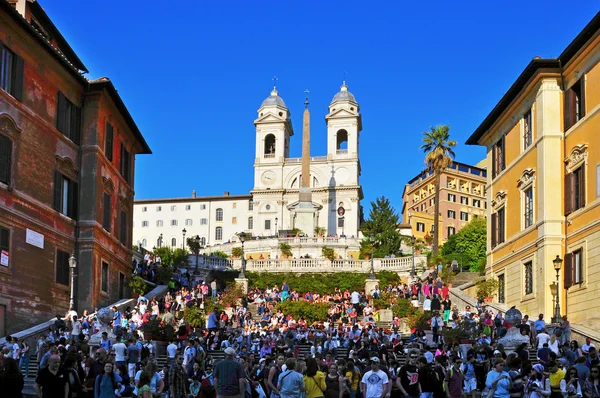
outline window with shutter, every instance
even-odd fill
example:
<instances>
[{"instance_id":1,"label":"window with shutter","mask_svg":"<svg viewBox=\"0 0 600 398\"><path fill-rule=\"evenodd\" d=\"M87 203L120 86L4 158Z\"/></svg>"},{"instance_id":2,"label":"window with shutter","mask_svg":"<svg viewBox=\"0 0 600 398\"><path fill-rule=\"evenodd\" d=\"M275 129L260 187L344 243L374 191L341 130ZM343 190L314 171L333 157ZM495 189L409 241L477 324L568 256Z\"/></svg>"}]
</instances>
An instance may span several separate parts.
<instances>
[{"instance_id":1,"label":"window with shutter","mask_svg":"<svg viewBox=\"0 0 600 398\"><path fill-rule=\"evenodd\" d=\"M569 215L574 211L573 207L574 199L574 185L575 177L573 173L569 173L565 175L564 184L564 210L565 216Z\"/></svg>"},{"instance_id":2,"label":"window with shutter","mask_svg":"<svg viewBox=\"0 0 600 398\"><path fill-rule=\"evenodd\" d=\"M585 166L583 165L577 169L572 172L574 181L573 190L573 211L584 207L586 202L585 197Z\"/></svg>"},{"instance_id":3,"label":"window with shutter","mask_svg":"<svg viewBox=\"0 0 600 398\"><path fill-rule=\"evenodd\" d=\"M57 110L57 129L66 137L78 145L80 144L81 116L81 109L68 100L63 93L59 91L58 93Z\"/></svg>"},{"instance_id":4,"label":"window with shutter","mask_svg":"<svg viewBox=\"0 0 600 398\"><path fill-rule=\"evenodd\" d=\"M108 292L108 281L109 269L109 265L106 261L102 261L101 268L101 290L106 293Z\"/></svg>"},{"instance_id":5,"label":"window with shutter","mask_svg":"<svg viewBox=\"0 0 600 398\"><path fill-rule=\"evenodd\" d=\"M113 160L114 133L113 126L109 123L107 121L106 126L105 148L104 151L106 156L109 161Z\"/></svg>"},{"instance_id":6,"label":"window with shutter","mask_svg":"<svg viewBox=\"0 0 600 398\"><path fill-rule=\"evenodd\" d=\"M111 195L107 193L103 193L103 220L102 224L104 229L109 232L111 231L111 214L112 216L111 207Z\"/></svg>"},{"instance_id":7,"label":"window with shutter","mask_svg":"<svg viewBox=\"0 0 600 398\"><path fill-rule=\"evenodd\" d=\"M585 97L585 76L582 76L575 84L564 93L564 103L563 107L564 121L564 132L568 130L581 119L585 116L586 112Z\"/></svg>"},{"instance_id":8,"label":"window with shutter","mask_svg":"<svg viewBox=\"0 0 600 398\"><path fill-rule=\"evenodd\" d=\"M127 214L125 211L121 211L120 214L120 233L119 237L120 241L123 245L127 245L128 239L127 232L128 234L127 227Z\"/></svg>"},{"instance_id":9,"label":"window with shutter","mask_svg":"<svg viewBox=\"0 0 600 398\"><path fill-rule=\"evenodd\" d=\"M24 68L24 61L20 56L7 47L0 41L0 88L8 93L20 101L22 101Z\"/></svg>"},{"instance_id":10,"label":"window with shutter","mask_svg":"<svg viewBox=\"0 0 600 398\"><path fill-rule=\"evenodd\" d=\"M565 255L563 271L563 279L564 289L566 289L570 288L573 284L573 254L571 253L566 253Z\"/></svg>"},{"instance_id":11,"label":"window with shutter","mask_svg":"<svg viewBox=\"0 0 600 398\"><path fill-rule=\"evenodd\" d=\"M579 249L573 252L572 273L572 284L582 284L584 280L584 274L583 253L581 249Z\"/></svg>"},{"instance_id":12,"label":"window with shutter","mask_svg":"<svg viewBox=\"0 0 600 398\"><path fill-rule=\"evenodd\" d=\"M497 244L497 213L493 213L491 219L491 248L494 248Z\"/></svg>"},{"instance_id":13,"label":"window with shutter","mask_svg":"<svg viewBox=\"0 0 600 398\"><path fill-rule=\"evenodd\" d=\"M56 276L55 280L57 284L66 285L64 286L69 286L69 271L70 273L69 264L69 257L70 257L69 253L57 249L56 262Z\"/></svg>"},{"instance_id":14,"label":"window with shutter","mask_svg":"<svg viewBox=\"0 0 600 398\"><path fill-rule=\"evenodd\" d=\"M53 208L65 215L73 219L76 219L78 214L78 184L64 176L59 171L55 171L54 178Z\"/></svg>"},{"instance_id":15,"label":"window with shutter","mask_svg":"<svg viewBox=\"0 0 600 398\"><path fill-rule=\"evenodd\" d=\"M12 160L12 141L7 137L3 135L0 135L0 182L5 184L10 185L11 172Z\"/></svg>"},{"instance_id":16,"label":"window with shutter","mask_svg":"<svg viewBox=\"0 0 600 398\"><path fill-rule=\"evenodd\" d=\"M0 252L3 251L9 253L9 259L10 257L10 230L6 228L2 227L0 227ZM8 264L1 264L0 262L0 265L7 267L8 267Z\"/></svg>"},{"instance_id":17,"label":"window with shutter","mask_svg":"<svg viewBox=\"0 0 600 398\"><path fill-rule=\"evenodd\" d=\"M505 208L502 208L497 211L497 244L500 244L505 242Z\"/></svg>"}]
</instances>

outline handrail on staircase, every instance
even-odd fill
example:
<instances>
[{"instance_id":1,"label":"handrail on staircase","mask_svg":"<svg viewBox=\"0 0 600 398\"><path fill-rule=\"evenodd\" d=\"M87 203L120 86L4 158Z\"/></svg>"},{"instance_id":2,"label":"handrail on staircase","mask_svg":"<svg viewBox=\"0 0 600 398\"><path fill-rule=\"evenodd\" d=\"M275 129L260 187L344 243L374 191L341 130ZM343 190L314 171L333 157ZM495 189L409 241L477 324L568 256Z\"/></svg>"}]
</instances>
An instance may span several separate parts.
<instances>
[{"instance_id":1,"label":"handrail on staircase","mask_svg":"<svg viewBox=\"0 0 600 398\"><path fill-rule=\"evenodd\" d=\"M20 340L26 340L31 347L36 347L36 341L40 335L45 333L49 330L50 326L54 324L56 318L52 319L16 333L12 333L11 336L18 338ZM137 303L137 298L132 298L130 299L122 299L105 307L111 308L115 305L120 311L128 306L134 307ZM155 285L156 287L152 290L144 295L147 297L155 297L159 298L163 296L168 292L168 285ZM0 347L6 346L6 338L0 338ZM91 313L90 316L93 316L97 313Z\"/></svg>"}]
</instances>

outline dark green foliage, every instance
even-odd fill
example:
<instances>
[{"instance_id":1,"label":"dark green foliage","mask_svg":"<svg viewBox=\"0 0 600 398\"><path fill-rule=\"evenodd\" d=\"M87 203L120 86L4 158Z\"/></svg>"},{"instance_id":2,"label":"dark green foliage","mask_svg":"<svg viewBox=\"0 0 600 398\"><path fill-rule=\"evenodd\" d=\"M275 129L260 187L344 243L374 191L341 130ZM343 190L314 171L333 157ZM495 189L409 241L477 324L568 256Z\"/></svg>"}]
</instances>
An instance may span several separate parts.
<instances>
[{"instance_id":1,"label":"dark green foliage","mask_svg":"<svg viewBox=\"0 0 600 398\"><path fill-rule=\"evenodd\" d=\"M361 244L361 258L364 258L364 254L371 255L372 250L375 258L382 258L387 255L398 254L400 249L402 239L397 227L399 223L399 219L398 215L388 199L383 196L376 199L375 202L371 202L371 209L369 215L369 219L362 224L361 230L366 238ZM374 237L374 243L372 248L369 240L370 235Z\"/></svg>"},{"instance_id":2,"label":"dark green foliage","mask_svg":"<svg viewBox=\"0 0 600 398\"><path fill-rule=\"evenodd\" d=\"M142 278L139 276L135 276L130 280L129 285L131 291L140 295L144 295L146 291L147 287L146 281Z\"/></svg>"},{"instance_id":3,"label":"dark green foliage","mask_svg":"<svg viewBox=\"0 0 600 398\"><path fill-rule=\"evenodd\" d=\"M232 257L241 257L243 253L242 248L240 247L233 247L231 253Z\"/></svg>"},{"instance_id":4,"label":"dark green foliage","mask_svg":"<svg viewBox=\"0 0 600 398\"><path fill-rule=\"evenodd\" d=\"M278 304L276 308L281 309L284 314L293 316L295 319L304 318L309 323L327 320L328 315L328 311L331 305L327 303L312 303L305 301L295 301L287 300Z\"/></svg>"},{"instance_id":5,"label":"dark green foliage","mask_svg":"<svg viewBox=\"0 0 600 398\"><path fill-rule=\"evenodd\" d=\"M171 280L173 276L173 272L171 267L170 266L160 265L157 269L157 280L159 284L168 284Z\"/></svg>"},{"instance_id":6,"label":"dark green foliage","mask_svg":"<svg viewBox=\"0 0 600 398\"><path fill-rule=\"evenodd\" d=\"M449 238L447 242L443 245L440 251L441 255L449 262L455 259L460 263L464 258L463 270L469 270L473 272L480 272L484 270L486 259L486 251L487 237L486 233L487 223L484 218L475 218L465 226L457 233Z\"/></svg>"},{"instance_id":7,"label":"dark green foliage","mask_svg":"<svg viewBox=\"0 0 600 398\"><path fill-rule=\"evenodd\" d=\"M163 246L155 249L154 254L160 257L162 265L171 266L187 266L189 259L188 261L189 251L179 248L172 249L171 247L167 246Z\"/></svg>"},{"instance_id":8,"label":"dark green foliage","mask_svg":"<svg viewBox=\"0 0 600 398\"><path fill-rule=\"evenodd\" d=\"M259 287L263 290L267 285L271 287L275 285L281 286L285 280L292 290L297 290L299 294L303 294L309 291L321 294L326 293L331 294L337 286L342 292L346 289L351 291L355 290L359 291L364 290L364 283L369 273L344 272L325 274L308 274L286 273L268 273L246 272L246 275L249 280L249 288ZM400 279L396 273L389 271L382 271L377 274L381 286L386 286L390 283L397 283Z\"/></svg>"},{"instance_id":9,"label":"dark green foliage","mask_svg":"<svg viewBox=\"0 0 600 398\"><path fill-rule=\"evenodd\" d=\"M226 259L230 256L227 255L227 253L220 251L215 251L210 254L210 255Z\"/></svg>"}]
</instances>

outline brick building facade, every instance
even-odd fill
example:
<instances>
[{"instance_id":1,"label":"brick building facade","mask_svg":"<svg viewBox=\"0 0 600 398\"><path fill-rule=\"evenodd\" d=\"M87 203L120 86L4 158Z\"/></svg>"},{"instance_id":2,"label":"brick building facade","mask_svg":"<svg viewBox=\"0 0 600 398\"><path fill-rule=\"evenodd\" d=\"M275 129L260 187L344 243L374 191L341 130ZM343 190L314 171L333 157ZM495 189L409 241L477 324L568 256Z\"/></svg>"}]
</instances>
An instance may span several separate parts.
<instances>
[{"instance_id":1,"label":"brick building facade","mask_svg":"<svg viewBox=\"0 0 600 398\"><path fill-rule=\"evenodd\" d=\"M69 306L71 278L69 260L72 254L77 260L74 288L75 307L80 310L103 306L129 294L127 284L131 274L131 246L133 206L133 183L135 155L152 153L110 79L89 80L84 77L85 67L37 2L30 0L0 0L0 251L0 336L20 330L67 311Z\"/></svg>"}]
</instances>

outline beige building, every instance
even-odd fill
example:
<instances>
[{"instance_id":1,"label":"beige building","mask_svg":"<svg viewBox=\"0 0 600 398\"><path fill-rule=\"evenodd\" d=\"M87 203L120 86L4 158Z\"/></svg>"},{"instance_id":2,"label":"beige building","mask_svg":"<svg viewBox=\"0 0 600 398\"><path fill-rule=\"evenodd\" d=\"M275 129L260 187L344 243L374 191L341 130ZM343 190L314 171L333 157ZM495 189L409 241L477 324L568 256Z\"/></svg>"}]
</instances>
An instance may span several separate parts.
<instances>
[{"instance_id":1,"label":"beige building","mask_svg":"<svg viewBox=\"0 0 600 398\"><path fill-rule=\"evenodd\" d=\"M554 311L553 302L557 277L553 261L558 259L558 289L561 314L567 314L571 323L597 329L600 324L598 313L589 309L596 308L600 285L600 149L600 18L599 12L557 59L534 58L468 140L467 144L484 146L487 150L488 180L488 248L486 274L497 277L500 282L498 301L517 308L533 317L544 312L548 321Z\"/></svg>"},{"instance_id":2,"label":"beige building","mask_svg":"<svg viewBox=\"0 0 600 398\"><path fill-rule=\"evenodd\" d=\"M456 233L465 225L475 217L486 217L487 204L485 194L485 185L487 174L485 169L457 162L455 162L440 176L439 237L440 242L444 242L452 235ZM423 171L407 183L404 189L402 214L404 223L410 224L413 236L422 239L432 236L434 221L435 191L435 179L433 173L429 171Z\"/></svg>"}]
</instances>

